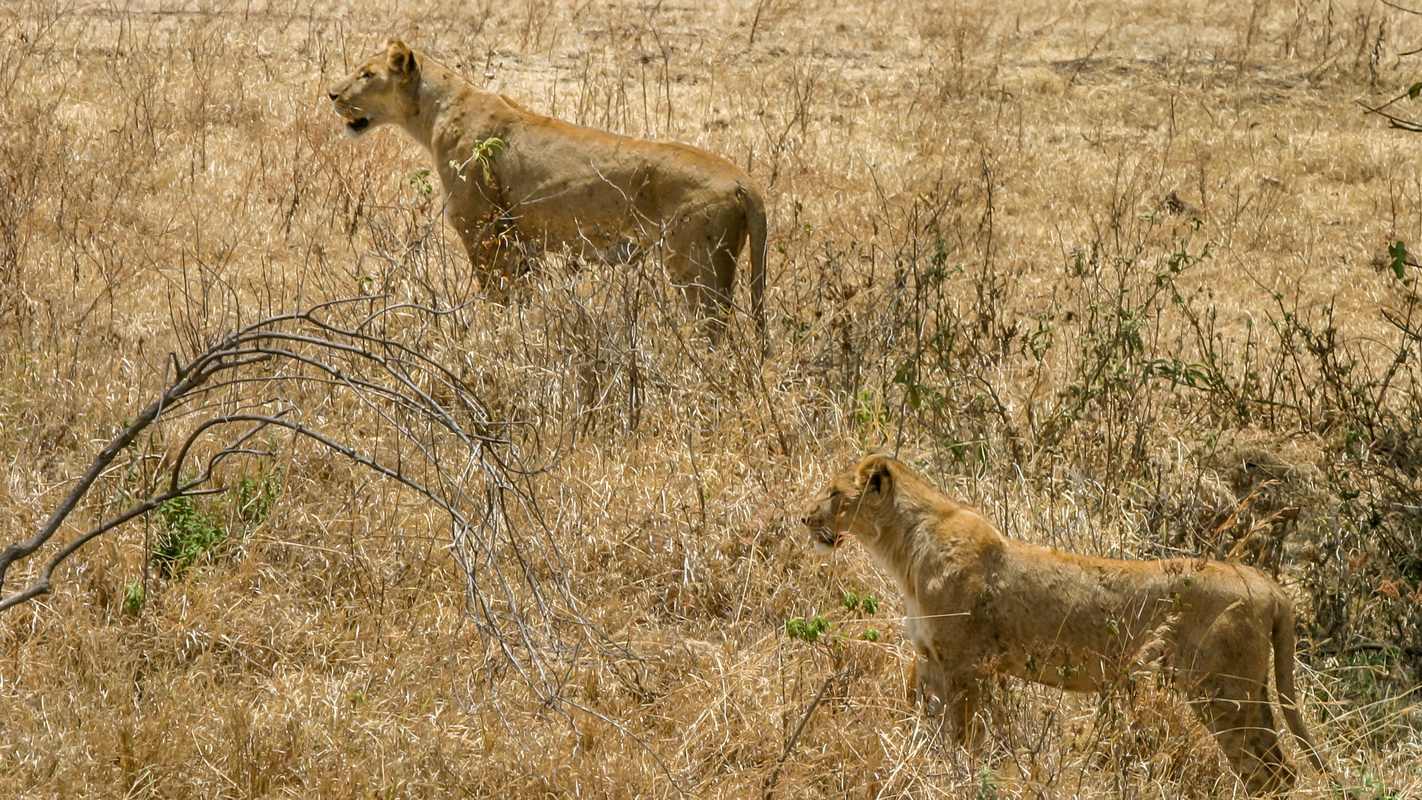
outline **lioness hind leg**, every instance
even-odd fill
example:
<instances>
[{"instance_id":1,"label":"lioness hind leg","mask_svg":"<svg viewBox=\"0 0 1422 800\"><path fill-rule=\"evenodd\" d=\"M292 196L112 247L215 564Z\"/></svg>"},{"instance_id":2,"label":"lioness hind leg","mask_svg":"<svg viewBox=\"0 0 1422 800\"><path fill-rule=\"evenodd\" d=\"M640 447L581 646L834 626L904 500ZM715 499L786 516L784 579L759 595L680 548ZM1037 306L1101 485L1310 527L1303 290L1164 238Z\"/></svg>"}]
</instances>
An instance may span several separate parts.
<instances>
[{"instance_id":1,"label":"lioness hind leg","mask_svg":"<svg viewBox=\"0 0 1422 800\"><path fill-rule=\"evenodd\" d=\"M698 261L675 251L668 251L666 257L666 271L681 291L687 305L700 315L712 339L718 341L722 336L727 325L731 301L729 296L715 287L710 267L702 267Z\"/></svg>"},{"instance_id":2,"label":"lioness hind leg","mask_svg":"<svg viewBox=\"0 0 1422 800\"><path fill-rule=\"evenodd\" d=\"M1191 703L1198 716L1215 737L1231 766L1242 778L1249 793L1255 796L1271 796L1286 792L1294 785L1295 773L1281 747L1264 684L1238 680L1214 681L1213 691L1197 693Z\"/></svg>"},{"instance_id":3,"label":"lioness hind leg","mask_svg":"<svg viewBox=\"0 0 1422 800\"><path fill-rule=\"evenodd\" d=\"M743 211L736 205L725 209L705 211L702 228L684 223L667 236L667 272L676 283L681 286L688 302L700 311L707 323L713 339L719 339L727 324L732 306L739 254L746 239Z\"/></svg>"}]
</instances>

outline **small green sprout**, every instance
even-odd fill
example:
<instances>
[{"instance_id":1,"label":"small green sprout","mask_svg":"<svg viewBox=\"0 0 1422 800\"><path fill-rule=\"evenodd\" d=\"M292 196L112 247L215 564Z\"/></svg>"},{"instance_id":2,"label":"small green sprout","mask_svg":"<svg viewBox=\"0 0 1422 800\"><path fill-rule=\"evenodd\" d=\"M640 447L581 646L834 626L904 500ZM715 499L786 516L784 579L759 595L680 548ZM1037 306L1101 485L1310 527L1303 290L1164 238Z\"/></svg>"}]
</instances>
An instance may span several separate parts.
<instances>
[{"instance_id":1,"label":"small green sprout","mask_svg":"<svg viewBox=\"0 0 1422 800\"><path fill-rule=\"evenodd\" d=\"M134 579L126 584L123 605L123 612L131 616L138 615L146 601L146 593L143 581Z\"/></svg>"},{"instance_id":2,"label":"small green sprout","mask_svg":"<svg viewBox=\"0 0 1422 800\"><path fill-rule=\"evenodd\" d=\"M485 182L493 182L491 167L494 157L506 147L505 141L497 137L490 137L476 143L470 158L462 163L453 160L449 160L449 166L459 174L461 181L465 179L463 172L465 167L472 163L479 163Z\"/></svg>"},{"instance_id":3,"label":"small green sprout","mask_svg":"<svg viewBox=\"0 0 1422 800\"><path fill-rule=\"evenodd\" d=\"M861 599L859 595L851 591L845 591L842 596L842 603L845 609L852 612L860 608Z\"/></svg>"},{"instance_id":4,"label":"small green sprout","mask_svg":"<svg viewBox=\"0 0 1422 800\"><path fill-rule=\"evenodd\" d=\"M431 170L427 168L423 168L412 171L409 180L411 186L424 198L428 198L432 195L434 188L430 180Z\"/></svg>"}]
</instances>

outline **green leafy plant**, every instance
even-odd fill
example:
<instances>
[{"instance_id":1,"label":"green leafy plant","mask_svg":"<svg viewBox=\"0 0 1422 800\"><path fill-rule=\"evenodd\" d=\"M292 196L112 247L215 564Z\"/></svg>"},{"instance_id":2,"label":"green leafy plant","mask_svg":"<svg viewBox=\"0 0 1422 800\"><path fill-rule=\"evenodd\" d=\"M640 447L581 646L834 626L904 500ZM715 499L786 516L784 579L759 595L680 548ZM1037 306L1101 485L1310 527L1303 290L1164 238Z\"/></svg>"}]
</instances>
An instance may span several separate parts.
<instances>
[{"instance_id":1,"label":"green leafy plant","mask_svg":"<svg viewBox=\"0 0 1422 800\"><path fill-rule=\"evenodd\" d=\"M985 764L979 772L975 795L976 800L998 800L1001 796L997 784L1000 777Z\"/></svg>"},{"instance_id":2,"label":"green leafy plant","mask_svg":"<svg viewBox=\"0 0 1422 800\"><path fill-rule=\"evenodd\" d=\"M122 607L125 614L136 615L141 611L146 601L146 593L144 582L140 580L128 581L125 587L125 593Z\"/></svg>"},{"instance_id":3,"label":"green leafy plant","mask_svg":"<svg viewBox=\"0 0 1422 800\"><path fill-rule=\"evenodd\" d=\"M1356 784L1349 786L1335 786L1334 790L1335 796L1349 800L1401 800L1406 795L1387 786L1386 782L1365 772Z\"/></svg>"},{"instance_id":4,"label":"green leafy plant","mask_svg":"<svg viewBox=\"0 0 1422 800\"><path fill-rule=\"evenodd\" d=\"M1408 264L1409 259L1409 255L1406 243L1400 240L1388 248L1389 261L1388 265L1398 280L1405 280L1405 268Z\"/></svg>"},{"instance_id":5,"label":"green leafy plant","mask_svg":"<svg viewBox=\"0 0 1422 800\"><path fill-rule=\"evenodd\" d=\"M815 615L808 619L801 617L787 618L785 625L786 633L790 638L808 642L826 642L836 647L851 634L846 633L834 622L824 615ZM841 604L846 611L861 616L868 616L876 613L880 604L879 599L869 594L861 595L851 591L845 591L841 597ZM879 641L880 633L877 629L868 628L859 634L858 638L871 642Z\"/></svg>"},{"instance_id":6,"label":"green leafy plant","mask_svg":"<svg viewBox=\"0 0 1422 800\"><path fill-rule=\"evenodd\" d=\"M880 601L875 596L867 594L861 595L851 591L846 591L842 594L841 601L846 611L853 612L860 612L865 615L872 615L877 613Z\"/></svg>"},{"instance_id":7,"label":"green leafy plant","mask_svg":"<svg viewBox=\"0 0 1422 800\"><path fill-rule=\"evenodd\" d=\"M193 566L209 561L218 554L232 536L242 536L268 519L281 491L282 469L269 469L264 466L255 475L245 474L239 476L220 504L229 507L230 515L226 523L214 509L199 506L191 496L177 497L162 504L154 511L159 530L154 542L150 562L161 578L174 579Z\"/></svg>"},{"instance_id":8,"label":"green leafy plant","mask_svg":"<svg viewBox=\"0 0 1422 800\"><path fill-rule=\"evenodd\" d=\"M817 615L807 620L801 617L786 619L786 633L790 638L808 642L817 642L826 634L832 632L835 625L822 615Z\"/></svg>"},{"instance_id":9,"label":"green leafy plant","mask_svg":"<svg viewBox=\"0 0 1422 800\"><path fill-rule=\"evenodd\" d=\"M484 180L489 183L493 180L491 168L494 157L505 149L505 142L497 137L490 137L476 143L469 159L461 163L452 160L448 163L464 180L464 169L472 163L476 163L480 166Z\"/></svg>"},{"instance_id":10,"label":"green leafy plant","mask_svg":"<svg viewBox=\"0 0 1422 800\"><path fill-rule=\"evenodd\" d=\"M151 563L163 579L175 578L191 567L211 557L228 538L227 530L215 516L197 506L191 497L180 496L163 503L155 511L160 530L153 546Z\"/></svg>"},{"instance_id":11,"label":"green leafy plant","mask_svg":"<svg viewBox=\"0 0 1422 800\"><path fill-rule=\"evenodd\" d=\"M280 468L270 470L265 467L254 476L245 474L238 478L232 490L231 498L234 505L234 515L245 529L251 529L265 522L272 510L281 491L283 472Z\"/></svg>"},{"instance_id":12,"label":"green leafy plant","mask_svg":"<svg viewBox=\"0 0 1422 800\"><path fill-rule=\"evenodd\" d=\"M865 389L858 393L856 400L855 421L868 433L875 433L889 426L892 420L891 414L881 398L873 390Z\"/></svg>"}]
</instances>

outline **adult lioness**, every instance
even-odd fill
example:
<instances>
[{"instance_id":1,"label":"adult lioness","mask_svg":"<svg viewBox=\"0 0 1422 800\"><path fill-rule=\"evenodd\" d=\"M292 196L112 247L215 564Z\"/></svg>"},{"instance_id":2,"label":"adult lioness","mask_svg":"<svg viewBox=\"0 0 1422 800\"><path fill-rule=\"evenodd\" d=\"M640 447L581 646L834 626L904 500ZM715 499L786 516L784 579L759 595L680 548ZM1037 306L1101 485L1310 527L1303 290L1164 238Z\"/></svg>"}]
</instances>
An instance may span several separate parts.
<instances>
[{"instance_id":1,"label":"adult lioness","mask_svg":"<svg viewBox=\"0 0 1422 800\"><path fill-rule=\"evenodd\" d=\"M394 40L329 89L329 96L353 137L387 123L396 123L430 152L447 201L448 215L476 266L494 266L508 277L500 249L512 239L536 246L573 248L581 252L601 252L630 243L661 249L668 274L720 329L724 324L732 298L738 256L748 237L751 245L751 306L763 333L767 225L761 189L743 169L720 157L686 145L641 140L575 125L528 111L504 96L480 89L422 53Z\"/></svg>"},{"instance_id":2,"label":"adult lioness","mask_svg":"<svg viewBox=\"0 0 1422 800\"><path fill-rule=\"evenodd\" d=\"M829 552L853 532L865 545L879 565L895 578L905 594L905 627L919 654L910 684L921 698L943 704L948 728L960 742L974 744L980 735L975 711L989 676L1006 673L1064 689L1091 691L1105 689L1145 661L1165 660L1164 668L1210 730L1251 793L1275 793L1291 787L1295 775L1279 744L1266 691L1272 646L1276 687L1287 725L1322 772L1325 768L1299 714L1293 681L1294 639L1290 602L1280 587L1263 573L1243 565L1205 560L1129 561L1079 556L1005 537L972 508L952 501L895 458L874 454L834 478L803 520L817 549Z\"/></svg>"}]
</instances>

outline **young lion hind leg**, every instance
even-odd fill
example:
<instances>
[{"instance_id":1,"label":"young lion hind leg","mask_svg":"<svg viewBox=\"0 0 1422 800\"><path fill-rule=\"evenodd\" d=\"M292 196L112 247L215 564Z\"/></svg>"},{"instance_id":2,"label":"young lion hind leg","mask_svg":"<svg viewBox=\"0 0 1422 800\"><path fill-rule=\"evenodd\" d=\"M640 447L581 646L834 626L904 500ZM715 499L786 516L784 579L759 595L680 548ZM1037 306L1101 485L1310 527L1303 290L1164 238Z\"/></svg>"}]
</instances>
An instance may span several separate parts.
<instances>
[{"instance_id":1,"label":"young lion hind leg","mask_svg":"<svg viewBox=\"0 0 1422 800\"><path fill-rule=\"evenodd\" d=\"M1199 718L1214 736L1231 766L1241 778L1250 794L1257 796L1272 796L1288 791L1295 783L1295 772L1281 746L1263 677L1253 678L1217 675L1201 681L1188 691L1189 703Z\"/></svg>"}]
</instances>

